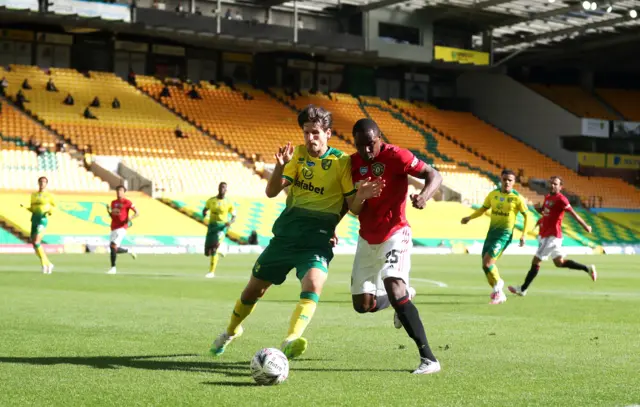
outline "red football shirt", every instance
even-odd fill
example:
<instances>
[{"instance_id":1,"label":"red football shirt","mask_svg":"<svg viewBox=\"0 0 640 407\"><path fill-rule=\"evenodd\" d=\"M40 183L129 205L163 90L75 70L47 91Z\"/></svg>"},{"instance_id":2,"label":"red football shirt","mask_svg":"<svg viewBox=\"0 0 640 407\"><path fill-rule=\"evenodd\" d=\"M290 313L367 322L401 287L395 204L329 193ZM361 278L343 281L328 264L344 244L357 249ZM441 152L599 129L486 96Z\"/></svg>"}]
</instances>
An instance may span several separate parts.
<instances>
[{"instance_id":1,"label":"red football shirt","mask_svg":"<svg viewBox=\"0 0 640 407\"><path fill-rule=\"evenodd\" d=\"M542 218L540 225L540 231L539 235L543 238L548 237L552 237L562 238L562 223L565 211L572 207L571 206L568 200L561 192L557 194L548 194L545 198L542 210Z\"/></svg>"},{"instance_id":2,"label":"red football shirt","mask_svg":"<svg viewBox=\"0 0 640 407\"><path fill-rule=\"evenodd\" d=\"M129 210L136 208L131 201L125 198L121 200L117 199L112 201L110 206L111 208L111 230L122 228L128 228L129 214Z\"/></svg>"},{"instance_id":3,"label":"red football shirt","mask_svg":"<svg viewBox=\"0 0 640 407\"><path fill-rule=\"evenodd\" d=\"M383 144L379 155L371 162L363 160L358 153L351 154L352 166L352 176L354 183L367 178L375 179L380 176L386 183L380 197L370 199L366 201L359 215L360 225L360 236L371 244L379 244L384 242L397 230L408 225L406 217L406 202L408 190L408 175L418 176L424 167L425 163L418 159L408 150L389 144Z\"/></svg>"}]
</instances>

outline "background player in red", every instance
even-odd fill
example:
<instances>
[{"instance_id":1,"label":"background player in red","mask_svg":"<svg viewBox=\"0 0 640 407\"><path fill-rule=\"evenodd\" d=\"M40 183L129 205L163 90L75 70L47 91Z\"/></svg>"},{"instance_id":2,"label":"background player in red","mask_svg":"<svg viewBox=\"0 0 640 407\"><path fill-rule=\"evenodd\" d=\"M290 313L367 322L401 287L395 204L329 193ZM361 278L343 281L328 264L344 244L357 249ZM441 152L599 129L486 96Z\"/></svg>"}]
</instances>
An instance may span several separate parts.
<instances>
[{"instance_id":1,"label":"background player in red","mask_svg":"<svg viewBox=\"0 0 640 407\"><path fill-rule=\"evenodd\" d=\"M532 261L531 269L529 271L522 286L509 286L508 290L514 294L522 296L526 295L528 288L537 275L540 268L540 263L547 258L551 257L556 267L573 269L586 271L594 282L597 280L597 272L594 265L587 266L571 260L564 259L564 254L562 250L562 223L565 211L570 213L583 228L587 233L591 233L592 229L575 211L570 204L567 198L561 193L563 186L563 181L558 175L550 178L551 193L546 196L544 202L541 212L542 216L537 223L540 227L539 238L539 247Z\"/></svg>"},{"instance_id":2,"label":"background player in red","mask_svg":"<svg viewBox=\"0 0 640 407\"><path fill-rule=\"evenodd\" d=\"M126 189L123 185L116 188L117 199L113 200L107 208L111 221L110 250L111 268L106 274L116 274L116 260L117 254L128 253L135 259L137 254L132 250L130 251L120 246L126 234L128 227L132 225L131 221L137 217L139 213L132 202L125 197ZM135 214L130 218L129 217L129 210Z\"/></svg>"},{"instance_id":3,"label":"background player in red","mask_svg":"<svg viewBox=\"0 0 640 407\"><path fill-rule=\"evenodd\" d=\"M411 230L405 215L408 186L408 174L425 180L425 185L421 192L410 196L414 208L422 209L442 184L442 177L438 172L414 156L410 151L382 142L380 129L372 119L361 119L353 127L354 140L358 152L351 156L353 183L367 179L382 178L384 187L380 196L366 201L359 215L360 225L360 235L353 266L351 291L354 309L359 313L374 312L392 305L396 312L394 319L397 328L404 327L407 333L417 344L421 360L414 374L428 374L440 371L440 364L430 349L424 328L417 309L411 300L415 292L409 285L410 253L412 246Z\"/></svg>"}]
</instances>

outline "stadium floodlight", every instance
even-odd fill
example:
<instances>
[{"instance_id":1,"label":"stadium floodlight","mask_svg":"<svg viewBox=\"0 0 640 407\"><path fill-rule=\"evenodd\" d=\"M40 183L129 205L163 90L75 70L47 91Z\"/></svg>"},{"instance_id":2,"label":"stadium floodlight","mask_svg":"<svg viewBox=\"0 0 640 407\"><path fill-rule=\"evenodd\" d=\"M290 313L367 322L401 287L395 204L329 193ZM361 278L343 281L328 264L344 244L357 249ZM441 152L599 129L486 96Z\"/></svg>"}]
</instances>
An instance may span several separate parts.
<instances>
[{"instance_id":1,"label":"stadium floodlight","mask_svg":"<svg viewBox=\"0 0 640 407\"><path fill-rule=\"evenodd\" d=\"M585 10L589 10L590 9L591 3L589 1L585 0L582 4L582 5Z\"/></svg>"},{"instance_id":2,"label":"stadium floodlight","mask_svg":"<svg viewBox=\"0 0 640 407\"><path fill-rule=\"evenodd\" d=\"M590 4L590 8L593 12L594 11L597 9L597 3L593 2Z\"/></svg>"}]
</instances>

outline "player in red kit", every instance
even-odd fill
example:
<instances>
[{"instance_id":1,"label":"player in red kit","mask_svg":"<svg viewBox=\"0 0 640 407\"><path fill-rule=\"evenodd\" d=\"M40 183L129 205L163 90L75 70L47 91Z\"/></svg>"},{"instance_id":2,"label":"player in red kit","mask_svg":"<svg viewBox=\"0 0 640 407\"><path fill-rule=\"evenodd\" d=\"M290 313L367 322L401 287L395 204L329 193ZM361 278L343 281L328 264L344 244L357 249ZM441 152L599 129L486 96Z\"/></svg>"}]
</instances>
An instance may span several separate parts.
<instances>
[{"instance_id":1,"label":"player in red kit","mask_svg":"<svg viewBox=\"0 0 640 407\"><path fill-rule=\"evenodd\" d=\"M359 313L376 312L391 305L395 310L394 322L397 328L404 327L407 333L417 344L421 361L414 374L428 374L440 371L440 364L430 349L424 328L417 309L411 300L416 291L409 286L410 252L412 245L411 231L405 215L409 174L426 181L421 193L410 196L414 208L422 209L441 185L442 177L437 171L414 156L410 151L382 142L380 129L372 119L361 119L353 126L353 134L357 152L351 156L353 183L371 178L382 178L384 187L380 196L366 201L359 215L360 225L360 234L353 266L351 290L354 309Z\"/></svg>"},{"instance_id":2,"label":"player in red kit","mask_svg":"<svg viewBox=\"0 0 640 407\"><path fill-rule=\"evenodd\" d=\"M111 219L110 252L111 268L106 274L116 274L116 260L117 254L128 253L135 259L137 255L132 250L130 251L125 248L119 247L126 235L127 229L131 224L132 219L136 218L139 214L133 203L125 197L126 188L123 185L116 188L117 199L112 201L107 210ZM129 210L134 213L133 217L129 218Z\"/></svg>"},{"instance_id":3,"label":"player in red kit","mask_svg":"<svg viewBox=\"0 0 640 407\"><path fill-rule=\"evenodd\" d=\"M556 267L581 270L589 274L594 283L597 279L597 272L594 265L587 266L574 261L565 259L562 249L562 223L565 212L569 212L584 229L587 233L591 233L592 229L575 211L570 204L567 198L561 193L563 186L563 182L560 177L555 176L550 178L551 193L546 196L544 202L542 209L542 216L537 223L540 227L539 238L539 247L532 261L531 269L529 271L522 286L508 286L509 291L520 296L525 296L528 288L537 275L540 268L540 263L547 258L551 257Z\"/></svg>"}]
</instances>

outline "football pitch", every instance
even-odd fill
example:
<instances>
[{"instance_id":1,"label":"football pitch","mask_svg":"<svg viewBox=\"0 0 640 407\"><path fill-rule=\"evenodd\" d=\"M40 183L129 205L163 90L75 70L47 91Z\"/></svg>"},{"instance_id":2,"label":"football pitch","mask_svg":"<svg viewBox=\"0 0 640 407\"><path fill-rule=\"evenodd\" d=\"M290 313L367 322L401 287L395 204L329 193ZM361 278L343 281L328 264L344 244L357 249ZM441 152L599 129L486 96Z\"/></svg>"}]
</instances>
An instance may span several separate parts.
<instances>
[{"instance_id":1,"label":"football pitch","mask_svg":"<svg viewBox=\"0 0 640 407\"><path fill-rule=\"evenodd\" d=\"M50 257L56 265L53 275L40 275L36 256L2 255L0 263L0 406L67 405L348 406L418 406L481 405L626 406L640 403L640 264L635 256L579 256L574 259L598 265L599 279L595 285L584 272L557 269L547 262L525 298L511 296L504 305L489 306L489 288L480 267L480 256L413 256L412 284L418 291L415 301L424 322L431 345L444 368L438 375L414 376L408 373L419 365L415 345L402 330L393 329L393 310L363 315L353 312L349 291L351 256L336 256L315 316L305 335L311 345L301 359L292 361L288 381L277 387L255 387L249 373L249 361L257 349L280 346L299 295L299 286L292 272L284 286L272 288L245 323L245 335L232 344L221 358L209 357L209 344L226 326L230 312L247 279L256 255L234 255L220 260L216 279L205 280L209 260L199 255L139 256L137 261L120 256L117 276L105 275L109 265L108 255L59 255ZM498 263L506 284L521 284L531 259L527 256L507 256Z\"/></svg>"}]
</instances>

